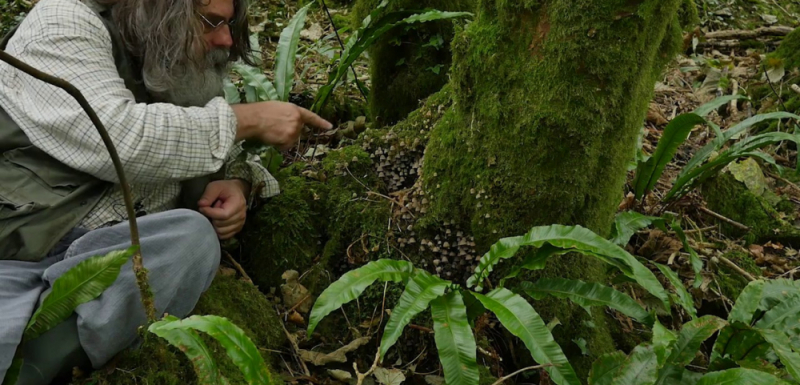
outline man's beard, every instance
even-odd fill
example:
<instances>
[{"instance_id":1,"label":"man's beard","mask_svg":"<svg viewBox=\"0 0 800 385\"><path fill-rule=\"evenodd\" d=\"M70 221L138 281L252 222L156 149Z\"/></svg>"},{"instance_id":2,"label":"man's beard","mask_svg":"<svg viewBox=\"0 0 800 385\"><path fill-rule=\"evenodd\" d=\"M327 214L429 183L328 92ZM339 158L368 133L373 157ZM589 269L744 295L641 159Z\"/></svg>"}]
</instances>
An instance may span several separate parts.
<instances>
[{"instance_id":1,"label":"man's beard","mask_svg":"<svg viewBox=\"0 0 800 385\"><path fill-rule=\"evenodd\" d=\"M215 97L224 95L222 87L223 81L229 71L229 50L221 48L213 48L207 54L199 69L188 66L183 66L176 68L172 71L174 75L173 87L167 91L159 92L151 91L151 95L159 102L163 102L185 107L202 107Z\"/></svg>"}]
</instances>

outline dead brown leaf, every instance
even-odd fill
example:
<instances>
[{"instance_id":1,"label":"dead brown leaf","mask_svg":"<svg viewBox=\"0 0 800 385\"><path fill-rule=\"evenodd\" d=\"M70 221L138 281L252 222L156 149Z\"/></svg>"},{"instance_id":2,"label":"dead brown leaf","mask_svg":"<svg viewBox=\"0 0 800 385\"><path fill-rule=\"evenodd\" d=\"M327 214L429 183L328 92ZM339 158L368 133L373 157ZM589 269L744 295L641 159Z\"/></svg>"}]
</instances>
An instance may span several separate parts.
<instances>
[{"instance_id":1,"label":"dead brown leaf","mask_svg":"<svg viewBox=\"0 0 800 385\"><path fill-rule=\"evenodd\" d=\"M324 353L300 349L299 352L302 360L316 366L322 366L333 362L343 363L347 362L346 353L352 352L370 341L370 337L362 337L355 340L331 353Z\"/></svg>"}]
</instances>

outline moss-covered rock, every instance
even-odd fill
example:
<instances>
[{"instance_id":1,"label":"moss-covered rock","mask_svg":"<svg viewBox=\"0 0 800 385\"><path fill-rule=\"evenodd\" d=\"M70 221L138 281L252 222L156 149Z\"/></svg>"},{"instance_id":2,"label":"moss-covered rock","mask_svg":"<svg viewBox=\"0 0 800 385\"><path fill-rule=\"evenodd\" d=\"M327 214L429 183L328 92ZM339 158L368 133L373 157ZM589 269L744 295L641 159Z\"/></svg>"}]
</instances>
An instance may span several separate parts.
<instances>
[{"instance_id":1,"label":"moss-covered rock","mask_svg":"<svg viewBox=\"0 0 800 385\"><path fill-rule=\"evenodd\" d=\"M798 214L792 204L787 205L779 200L773 204L768 201L766 195L758 195L749 189L747 185L736 178L732 172L724 171L702 184L702 194L706 201L709 209L751 228L749 233L726 222L721 222L722 228L725 233L735 237L744 236L747 241L761 243L769 241L778 242L800 248L800 229L793 226L787 219L791 220Z\"/></svg>"},{"instance_id":2,"label":"moss-covered rock","mask_svg":"<svg viewBox=\"0 0 800 385\"><path fill-rule=\"evenodd\" d=\"M414 26L409 29L398 28L376 41L369 49L370 60L371 86L369 105L371 117L382 125L394 124L419 107L422 100L442 88L447 81L452 56L449 47L453 34L453 22L446 20ZM386 11L409 10L429 8L447 11L470 11L474 8L475 0L427 0L423 1L400 0L391 2ZM362 20L379 4L381 0L358 0L353 8L354 25L360 26Z\"/></svg>"},{"instance_id":3,"label":"moss-covered rock","mask_svg":"<svg viewBox=\"0 0 800 385\"><path fill-rule=\"evenodd\" d=\"M280 319L272 306L257 288L234 277L227 277L218 275L207 292L203 294L192 314L223 316L241 328L257 347L272 350L281 348L285 341ZM122 385L148 384L153 385L181 385L198 383L197 377L191 364L182 352L162 339L148 332L144 332L142 344L121 353L107 368L96 371L86 380L77 382L81 384L92 383ZM202 337L209 349L222 374L233 384L247 384L238 367L230 360L224 348L211 338L201 333ZM261 350L262 357L269 366L274 358L265 350ZM280 375L272 371L272 377L280 382Z\"/></svg>"}]
</instances>

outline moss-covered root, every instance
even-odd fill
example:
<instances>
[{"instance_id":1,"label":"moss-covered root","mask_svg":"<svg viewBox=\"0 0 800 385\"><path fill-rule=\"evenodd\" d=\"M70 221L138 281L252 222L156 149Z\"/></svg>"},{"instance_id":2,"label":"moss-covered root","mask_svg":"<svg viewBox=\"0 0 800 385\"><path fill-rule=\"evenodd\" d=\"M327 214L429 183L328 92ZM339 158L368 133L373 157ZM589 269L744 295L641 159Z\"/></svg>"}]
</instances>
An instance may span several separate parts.
<instances>
[{"instance_id":1,"label":"moss-covered root","mask_svg":"<svg viewBox=\"0 0 800 385\"><path fill-rule=\"evenodd\" d=\"M796 207L790 202L776 198L778 203L773 205L762 195L757 195L751 191L730 172L725 171L703 183L702 194L705 199L709 209L724 216L749 227L750 231L746 232L725 222L721 222L722 228L727 235L736 237L743 236L750 243L763 243L769 241L777 242L795 247L800 247L800 230L787 221L798 214Z\"/></svg>"},{"instance_id":2,"label":"moss-covered root","mask_svg":"<svg viewBox=\"0 0 800 385\"><path fill-rule=\"evenodd\" d=\"M601 1L579 0L481 0L475 21L454 38L452 76L454 106L432 131L426 152L423 171L425 193L431 203L428 212L432 221L454 221L474 234L479 249L485 250L500 237L521 234L536 225L579 224L606 235L621 197L627 165L656 80L666 62L682 48L681 26L677 14L683 0L617 0ZM578 371L585 375L593 358L615 347L601 321L596 329L581 328L582 316L565 317L573 321L560 332L559 340L587 339L592 356L582 357L569 350ZM601 282L605 279L603 267L595 261L577 257L551 262L543 274ZM561 301L536 306L546 320L565 310Z\"/></svg>"},{"instance_id":3,"label":"moss-covered root","mask_svg":"<svg viewBox=\"0 0 800 385\"><path fill-rule=\"evenodd\" d=\"M218 275L207 292L203 295L192 314L215 315L225 317L244 330L248 337L260 348L273 350L281 348L285 341L285 336L280 325L281 321L271 304L267 300L253 285L241 281L234 277L226 277ZM160 385L174 385L197 384L197 377L191 364L182 352L154 334L145 332L143 344L125 351L106 369L97 370L88 380L77 382L81 384L98 384L131 385L141 384ZM233 384L246 384L240 370L230 359L220 344L200 332L222 374ZM269 366L272 358L266 351L262 350L262 356ZM280 384L280 374L272 372L272 377Z\"/></svg>"},{"instance_id":4,"label":"moss-covered root","mask_svg":"<svg viewBox=\"0 0 800 385\"><path fill-rule=\"evenodd\" d=\"M419 25L407 30L400 28L387 34L376 42L369 50L371 79L372 84L369 103L370 115L381 125L394 124L419 107L420 101L440 89L447 81L447 75L452 56L449 47L453 34L453 21L441 21ZM397 0L390 3L387 11L430 8L448 11L472 11L477 0ZM362 20L379 4L380 0L357 0L353 12L355 24L360 26Z\"/></svg>"}]
</instances>

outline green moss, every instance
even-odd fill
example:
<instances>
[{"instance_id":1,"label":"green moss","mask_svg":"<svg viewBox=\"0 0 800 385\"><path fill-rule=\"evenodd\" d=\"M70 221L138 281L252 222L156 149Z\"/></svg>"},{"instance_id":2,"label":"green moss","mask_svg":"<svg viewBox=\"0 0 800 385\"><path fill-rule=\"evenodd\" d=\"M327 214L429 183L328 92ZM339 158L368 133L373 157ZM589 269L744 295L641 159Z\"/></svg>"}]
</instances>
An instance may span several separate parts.
<instances>
[{"instance_id":1,"label":"green moss","mask_svg":"<svg viewBox=\"0 0 800 385\"><path fill-rule=\"evenodd\" d=\"M705 182L702 188L702 193L708 205L709 209L749 227L750 231L746 232L725 222L721 223L723 231L730 236L744 236L748 242L761 242L773 241L797 247L800 245L800 231L782 218L787 215L780 212L762 197L754 195L747 187L728 172L723 172ZM783 204L783 208L787 210L788 206Z\"/></svg>"},{"instance_id":2,"label":"green moss","mask_svg":"<svg viewBox=\"0 0 800 385\"><path fill-rule=\"evenodd\" d=\"M371 117L382 125L388 125L399 121L412 111L420 107L420 101L440 89L447 81L452 56L449 47L453 34L453 21L440 21L417 25L410 29L398 28L376 41L369 50L371 79L372 84L369 105ZM418 9L429 8L447 11L471 11L475 0L427 0L422 2L410 0L392 1L387 8L387 12L408 9ZM353 10L354 24L359 26L362 20L377 6L380 0L358 0Z\"/></svg>"},{"instance_id":3,"label":"green moss","mask_svg":"<svg viewBox=\"0 0 800 385\"><path fill-rule=\"evenodd\" d=\"M245 331L247 335L258 347L268 349L278 349L286 341L279 325L281 321L272 306L256 288L233 277L217 276L209 289L201 298L193 314L211 314L226 317ZM198 384L197 377L191 364L182 352L170 345L164 340L146 331L141 346L124 351L115 363L112 371L100 370L93 373L89 379L78 383L133 385L138 384L165 385ZM233 384L247 384L238 367L232 362L223 348L213 339L201 333L202 338L208 347L222 374ZM262 350L262 358L268 363L274 358ZM272 377L280 382L280 375L273 372Z\"/></svg>"},{"instance_id":4,"label":"green moss","mask_svg":"<svg viewBox=\"0 0 800 385\"><path fill-rule=\"evenodd\" d=\"M723 295L732 300L736 300L744 288L749 282L746 278L726 265L720 264L718 269L715 272L716 277ZM738 251L731 251L722 256L724 256L749 273L757 277L762 275L761 269L756 264L754 260L749 254Z\"/></svg>"},{"instance_id":5,"label":"green moss","mask_svg":"<svg viewBox=\"0 0 800 385\"><path fill-rule=\"evenodd\" d=\"M785 67L790 68L794 68L800 66L800 29L796 29L785 37L776 51L769 56L772 58L777 58L782 60Z\"/></svg>"},{"instance_id":6,"label":"green moss","mask_svg":"<svg viewBox=\"0 0 800 385\"><path fill-rule=\"evenodd\" d=\"M286 338L280 327L281 322L272 305L255 286L232 277L217 276L212 285L201 297L192 314L207 315L219 315L227 318L232 322L242 328L257 346L273 349L277 349L286 342Z\"/></svg>"},{"instance_id":7,"label":"green moss","mask_svg":"<svg viewBox=\"0 0 800 385\"><path fill-rule=\"evenodd\" d=\"M424 166L424 190L431 202L428 222L454 221L474 235L479 250L484 250L501 237L523 234L534 225L579 224L605 235L622 196L626 166L657 77L682 46L681 26L676 14L682 0L658 1L525 1L481 0L476 20L454 38L452 77L454 104L442 117L431 133ZM581 322L590 318L580 309L565 305L564 301L537 301L536 308L546 320L556 316L563 322L555 334L580 373L585 375L596 356L615 349L603 314L593 317L597 328L589 331ZM570 256L551 261L539 276L555 276L599 282L606 280L604 266L592 259ZM566 341L581 337L588 341L592 356L582 356L578 347ZM478 199L474 191L486 191Z\"/></svg>"},{"instance_id":8,"label":"green moss","mask_svg":"<svg viewBox=\"0 0 800 385\"><path fill-rule=\"evenodd\" d=\"M483 365L478 365L479 374L480 378L479 385L490 385L496 382L497 378L492 374L490 369Z\"/></svg>"},{"instance_id":9,"label":"green moss","mask_svg":"<svg viewBox=\"0 0 800 385\"><path fill-rule=\"evenodd\" d=\"M263 289L276 286L282 283L281 275L284 271L292 269L302 271L311 266L313 259L321 253L327 221L321 199L327 191L326 187L318 181L301 175L302 169L297 167L282 170L277 176L282 192L250 217L240 239L244 245L242 261L246 269L251 272L254 282Z\"/></svg>"}]
</instances>

